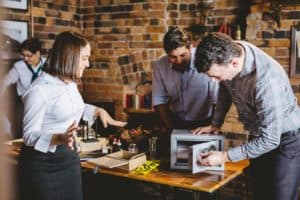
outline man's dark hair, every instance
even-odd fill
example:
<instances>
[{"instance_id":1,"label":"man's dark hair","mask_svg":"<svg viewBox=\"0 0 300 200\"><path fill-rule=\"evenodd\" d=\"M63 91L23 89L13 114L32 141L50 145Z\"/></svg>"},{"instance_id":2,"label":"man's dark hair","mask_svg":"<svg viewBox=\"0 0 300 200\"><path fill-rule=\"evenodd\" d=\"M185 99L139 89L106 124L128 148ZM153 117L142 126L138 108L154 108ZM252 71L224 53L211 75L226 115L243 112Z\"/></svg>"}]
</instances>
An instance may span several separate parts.
<instances>
[{"instance_id":1,"label":"man's dark hair","mask_svg":"<svg viewBox=\"0 0 300 200\"><path fill-rule=\"evenodd\" d=\"M41 51L41 41L37 38L30 38L22 42L21 46L20 47L21 51L26 50L30 51L32 53L36 53L37 51Z\"/></svg>"},{"instance_id":2,"label":"man's dark hair","mask_svg":"<svg viewBox=\"0 0 300 200\"><path fill-rule=\"evenodd\" d=\"M232 58L235 57L239 57L241 54L241 50L239 46L227 35L222 33L209 33L208 35L204 37L198 46L196 51L195 62L195 66L198 72L202 72L204 73L208 71L212 65L213 64L229 64Z\"/></svg>"},{"instance_id":3,"label":"man's dark hair","mask_svg":"<svg viewBox=\"0 0 300 200\"><path fill-rule=\"evenodd\" d=\"M189 48L191 44L191 39L187 31L183 30L178 27L170 27L167 33L165 34L163 42L164 42L164 49L167 53L177 48L185 46L185 47Z\"/></svg>"}]
</instances>

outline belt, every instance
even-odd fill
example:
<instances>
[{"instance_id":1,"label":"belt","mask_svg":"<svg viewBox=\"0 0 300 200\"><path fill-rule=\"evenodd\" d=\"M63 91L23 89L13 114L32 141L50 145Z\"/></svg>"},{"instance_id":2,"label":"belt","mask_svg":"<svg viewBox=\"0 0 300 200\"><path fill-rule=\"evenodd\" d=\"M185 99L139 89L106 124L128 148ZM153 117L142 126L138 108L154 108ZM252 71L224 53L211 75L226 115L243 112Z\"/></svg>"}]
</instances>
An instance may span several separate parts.
<instances>
[{"instance_id":1,"label":"belt","mask_svg":"<svg viewBox=\"0 0 300 200\"><path fill-rule=\"evenodd\" d=\"M288 135L295 134L295 135L299 133L300 133L300 128L298 128L298 129L285 132L281 134L281 138L287 137ZM260 136L249 135L249 140L251 140L258 137Z\"/></svg>"}]
</instances>

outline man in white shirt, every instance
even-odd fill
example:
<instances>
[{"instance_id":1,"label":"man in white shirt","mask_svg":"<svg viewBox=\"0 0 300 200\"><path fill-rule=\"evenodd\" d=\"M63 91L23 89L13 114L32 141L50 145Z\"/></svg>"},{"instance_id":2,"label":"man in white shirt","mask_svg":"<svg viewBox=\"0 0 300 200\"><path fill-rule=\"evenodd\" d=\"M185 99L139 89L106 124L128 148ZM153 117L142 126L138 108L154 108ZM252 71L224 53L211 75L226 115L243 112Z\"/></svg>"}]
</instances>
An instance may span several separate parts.
<instances>
[{"instance_id":1,"label":"man in white shirt","mask_svg":"<svg viewBox=\"0 0 300 200\"><path fill-rule=\"evenodd\" d=\"M21 54L23 59L14 63L13 68L9 71L5 77L1 92L5 92L3 91L9 86L15 84L17 85L17 92L18 96L22 96L24 93L29 87L34 80L41 74L42 68L45 62L45 58L41 57L41 42L39 39L35 38L31 38L26 40L21 44Z\"/></svg>"},{"instance_id":2,"label":"man in white shirt","mask_svg":"<svg viewBox=\"0 0 300 200\"><path fill-rule=\"evenodd\" d=\"M46 59L41 56L41 41L37 38L31 38L26 40L22 43L20 48L21 50L22 60L15 62L13 66L6 75L2 84L0 88L0 95L2 96L7 90L11 85L16 85L17 95L18 97L22 97L23 95L30 86L33 81L41 74L42 70L44 64ZM4 127L11 127L14 129L9 131L12 137L15 138L21 137L22 123L23 104L20 98L17 98L13 106L13 113L17 113L9 117L4 114L1 121L4 125ZM12 127L9 123L13 123ZM14 95L11 96L14 97Z\"/></svg>"}]
</instances>

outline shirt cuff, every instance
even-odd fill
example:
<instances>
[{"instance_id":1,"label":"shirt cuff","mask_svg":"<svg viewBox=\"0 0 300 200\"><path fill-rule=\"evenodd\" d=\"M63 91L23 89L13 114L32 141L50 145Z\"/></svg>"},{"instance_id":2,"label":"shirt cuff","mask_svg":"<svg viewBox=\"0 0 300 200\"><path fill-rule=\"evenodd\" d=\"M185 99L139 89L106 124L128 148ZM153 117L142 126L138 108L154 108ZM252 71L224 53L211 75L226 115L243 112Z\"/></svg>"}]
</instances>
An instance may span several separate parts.
<instances>
[{"instance_id":1,"label":"shirt cuff","mask_svg":"<svg viewBox=\"0 0 300 200\"><path fill-rule=\"evenodd\" d=\"M50 145L49 149L48 150L49 152L54 153L56 150L57 145Z\"/></svg>"},{"instance_id":2,"label":"shirt cuff","mask_svg":"<svg viewBox=\"0 0 300 200\"><path fill-rule=\"evenodd\" d=\"M86 121L90 121L90 122L94 121L94 118L95 110L97 107L93 105L87 104L85 104L85 107L82 119Z\"/></svg>"},{"instance_id":3,"label":"shirt cuff","mask_svg":"<svg viewBox=\"0 0 300 200\"><path fill-rule=\"evenodd\" d=\"M163 97L152 97L152 105L155 106L162 104L166 104L168 101L169 100Z\"/></svg>"},{"instance_id":4,"label":"shirt cuff","mask_svg":"<svg viewBox=\"0 0 300 200\"><path fill-rule=\"evenodd\" d=\"M51 153L53 150L53 148L54 148L54 152L56 148L56 145L55 145L55 148L52 146L54 146L54 145L51 145L50 145L52 137L52 134L42 134L36 143L34 147L34 149L41 152L46 153L51 149Z\"/></svg>"},{"instance_id":5,"label":"shirt cuff","mask_svg":"<svg viewBox=\"0 0 300 200\"><path fill-rule=\"evenodd\" d=\"M247 154L246 154L244 146L239 146L232 148L228 150L228 155L229 159L233 162L236 162L242 160L247 159Z\"/></svg>"},{"instance_id":6,"label":"shirt cuff","mask_svg":"<svg viewBox=\"0 0 300 200\"><path fill-rule=\"evenodd\" d=\"M222 126L224 122L224 118L225 118L222 114L217 112L217 111L216 109L213 117L212 122L211 124L216 127L220 127ZM217 108L218 107L214 108L217 109Z\"/></svg>"},{"instance_id":7,"label":"shirt cuff","mask_svg":"<svg viewBox=\"0 0 300 200\"><path fill-rule=\"evenodd\" d=\"M211 126L212 125L214 127L221 127L223 123L223 122L218 121L216 120L212 120Z\"/></svg>"}]
</instances>

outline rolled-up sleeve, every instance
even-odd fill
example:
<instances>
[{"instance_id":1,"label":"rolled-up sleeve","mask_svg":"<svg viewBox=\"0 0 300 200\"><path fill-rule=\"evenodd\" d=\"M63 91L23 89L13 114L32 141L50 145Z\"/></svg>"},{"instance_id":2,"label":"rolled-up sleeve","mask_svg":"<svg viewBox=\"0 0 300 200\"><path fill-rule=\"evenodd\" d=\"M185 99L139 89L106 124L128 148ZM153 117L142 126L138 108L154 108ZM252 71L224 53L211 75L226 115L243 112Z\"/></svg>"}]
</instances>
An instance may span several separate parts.
<instances>
[{"instance_id":1,"label":"rolled-up sleeve","mask_svg":"<svg viewBox=\"0 0 300 200\"><path fill-rule=\"evenodd\" d=\"M95 118L95 111L97 107L93 105L87 104L85 104L84 110L82 118L84 120L90 122L91 125L94 122Z\"/></svg>"},{"instance_id":2,"label":"rolled-up sleeve","mask_svg":"<svg viewBox=\"0 0 300 200\"><path fill-rule=\"evenodd\" d=\"M23 133L23 138L26 145L34 147L34 149L45 153L49 151L54 152L56 147L54 145L50 146L51 142L52 134L42 131L42 124L45 113L47 107L47 103L41 91L37 88L33 88L24 94L23 100L24 104Z\"/></svg>"},{"instance_id":3,"label":"rolled-up sleeve","mask_svg":"<svg viewBox=\"0 0 300 200\"><path fill-rule=\"evenodd\" d=\"M152 85L153 89L152 94L152 105L154 106L162 104L166 104L168 101L168 97L167 93L163 80L163 78L160 72L159 67L156 62L154 65L153 75L152 80Z\"/></svg>"},{"instance_id":4,"label":"rolled-up sleeve","mask_svg":"<svg viewBox=\"0 0 300 200\"><path fill-rule=\"evenodd\" d=\"M283 115L283 111L282 107L284 103L280 97L282 89L277 79L270 75L267 76L258 83L256 87L256 107L259 126L260 136L253 139L244 145L233 148L228 151L229 158L233 161L238 161L244 159L251 158L255 158L274 149L278 146L280 142L282 125Z\"/></svg>"}]
</instances>

